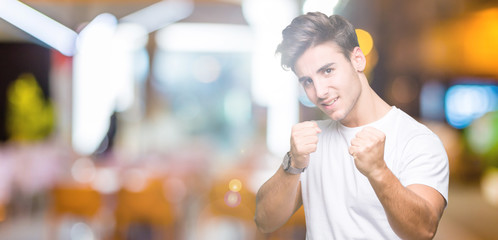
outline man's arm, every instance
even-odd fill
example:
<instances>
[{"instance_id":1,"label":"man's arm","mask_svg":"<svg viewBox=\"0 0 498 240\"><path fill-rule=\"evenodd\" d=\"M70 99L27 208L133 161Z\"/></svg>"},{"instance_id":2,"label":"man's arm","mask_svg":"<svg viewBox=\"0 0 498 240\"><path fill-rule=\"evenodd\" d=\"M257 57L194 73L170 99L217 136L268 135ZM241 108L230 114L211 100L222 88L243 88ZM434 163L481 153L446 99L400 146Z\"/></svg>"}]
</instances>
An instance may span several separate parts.
<instances>
[{"instance_id":1,"label":"man's arm","mask_svg":"<svg viewBox=\"0 0 498 240\"><path fill-rule=\"evenodd\" d=\"M395 233L402 239L432 239L436 233L437 227L446 203L442 195L436 190L426 185L416 184L404 187L392 172L386 167L379 175L369 177L369 180L376 194L384 208L390 224Z\"/></svg>"},{"instance_id":2,"label":"man's arm","mask_svg":"<svg viewBox=\"0 0 498 240\"><path fill-rule=\"evenodd\" d=\"M359 171L367 177L377 196L384 208L391 227L398 236L404 239L432 239L436 232L438 224L443 212L446 202L443 196L436 190L428 186L419 184L415 184L405 187L386 165L384 159L385 134L374 128L366 127L356 135L356 136L351 142L350 153L354 158L355 164Z\"/></svg>"},{"instance_id":3,"label":"man's arm","mask_svg":"<svg viewBox=\"0 0 498 240\"><path fill-rule=\"evenodd\" d=\"M287 222L297 209L302 205L301 190L299 179L299 175L293 175L285 172L281 166L277 171L259 190L256 197L256 206L255 221L259 230L265 233L273 232Z\"/></svg>"},{"instance_id":4,"label":"man's arm","mask_svg":"<svg viewBox=\"0 0 498 240\"><path fill-rule=\"evenodd\" d=\"M256 206L255 221L259 230L266 233L275 231L285 223L302 204L301 188L300 181L300 174L295 175L285 172L281 166L277 171L259 190L256 197ZM308 166L309 162L309 154L316 151L318 140L318 135L321 131L316 122L312 122L308 121L297 124L293 126L291 134L291 149L290 153L291 159L291 166L297 168L303 168Z\"/></svg>"}]
</instances>

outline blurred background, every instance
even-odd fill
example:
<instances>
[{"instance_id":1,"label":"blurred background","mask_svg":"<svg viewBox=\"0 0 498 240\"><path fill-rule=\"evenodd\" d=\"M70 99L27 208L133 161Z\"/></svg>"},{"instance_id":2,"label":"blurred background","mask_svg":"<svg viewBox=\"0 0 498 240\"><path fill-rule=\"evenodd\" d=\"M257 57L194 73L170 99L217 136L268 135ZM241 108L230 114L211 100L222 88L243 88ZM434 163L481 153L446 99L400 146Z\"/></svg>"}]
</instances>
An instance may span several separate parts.
<instances>
[{"instance_id":1,"label":"blurred background","mask_svg":"<svg viewBox=\"0 0 498 240\"><path fill-rule=\"evenodd\" d=\"M283 71L274 53L283 29L297 15L311 10L344 16L355 25L362 50L367 56L367 74L372 86L389 104L397 106L433 130L441 139L449 155L450 167L450 185L449 204L441 221L436 239L498 239L498 10L498 2L494 0L431 0L409 1L383 0L110 0L0 0L0 239L276 239L305 239L305 223L302 209L281 229L271 234L258 233L253 222L256 191L278 168L289 145L290 127L300 121L325 118L305 97L292 73Z\"/></svg>"}]
</instances>

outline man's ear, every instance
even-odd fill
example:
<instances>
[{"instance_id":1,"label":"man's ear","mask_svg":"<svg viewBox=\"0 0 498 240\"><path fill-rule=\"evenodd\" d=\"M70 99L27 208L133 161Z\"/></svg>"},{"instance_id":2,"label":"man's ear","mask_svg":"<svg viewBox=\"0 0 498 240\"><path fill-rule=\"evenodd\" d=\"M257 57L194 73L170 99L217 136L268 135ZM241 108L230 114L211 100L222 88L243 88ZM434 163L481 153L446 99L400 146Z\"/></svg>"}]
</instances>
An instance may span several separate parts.
<instances>
[{"instance_id":1,"label":"man's ear","mask_svg":"<svg viewBox=\"0 0 498 240\"><path fill-rule=\"evenodd\" d=\"M353 66L358 72L362 72L365 70L366 66L366 58L362 51L360 47L355 47L352 52L351 59Z\"/></svg>"}]
</instances>

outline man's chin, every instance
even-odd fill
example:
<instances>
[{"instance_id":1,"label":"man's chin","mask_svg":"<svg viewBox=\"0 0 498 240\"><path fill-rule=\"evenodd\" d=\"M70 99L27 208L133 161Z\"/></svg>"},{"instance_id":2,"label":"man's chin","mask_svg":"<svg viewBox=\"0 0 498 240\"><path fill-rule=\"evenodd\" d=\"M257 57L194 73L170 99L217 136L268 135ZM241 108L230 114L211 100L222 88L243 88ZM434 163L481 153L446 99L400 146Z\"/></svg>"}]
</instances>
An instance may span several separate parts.
<instances>
[{"instance_id":1,"label":"man's chin","mask_svg":"<svg viewBox=\"0 0 498 240\"><path fill-rule=\"evenodd\" d=\"M337 111L331 112L325 112L322 110L329 118L335 121L340 121L344 119L344 117L342 113Z\"/></svg>"}]
</instances>

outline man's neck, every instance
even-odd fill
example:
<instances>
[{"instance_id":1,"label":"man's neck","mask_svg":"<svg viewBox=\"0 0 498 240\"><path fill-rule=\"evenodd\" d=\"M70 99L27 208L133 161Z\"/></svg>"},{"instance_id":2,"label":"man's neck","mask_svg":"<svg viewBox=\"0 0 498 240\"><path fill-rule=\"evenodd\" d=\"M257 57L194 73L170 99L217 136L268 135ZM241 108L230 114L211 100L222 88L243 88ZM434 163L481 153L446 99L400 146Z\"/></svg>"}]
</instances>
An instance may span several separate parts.
<instances>
[{"instance_id":1,"label":"man's neck","mask_svg":"<svg viewBox=\"0 0 498 240\"><path fill-rule=\"evenodd\" d=\"M351 127L357 127L365 125L376 121L380 119L384 116L390 111L391 107L384 100L380 98L370 86L367 83L362 86L364 86L360 97L356 103L354 108L350 112L348 117L341 122L344 126Z\"/></svg>"}]
</instances>

